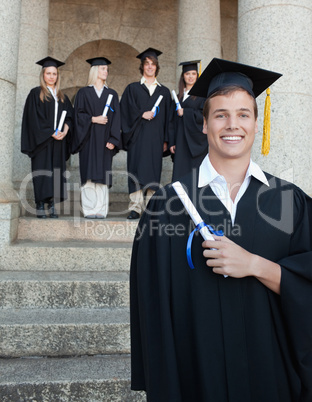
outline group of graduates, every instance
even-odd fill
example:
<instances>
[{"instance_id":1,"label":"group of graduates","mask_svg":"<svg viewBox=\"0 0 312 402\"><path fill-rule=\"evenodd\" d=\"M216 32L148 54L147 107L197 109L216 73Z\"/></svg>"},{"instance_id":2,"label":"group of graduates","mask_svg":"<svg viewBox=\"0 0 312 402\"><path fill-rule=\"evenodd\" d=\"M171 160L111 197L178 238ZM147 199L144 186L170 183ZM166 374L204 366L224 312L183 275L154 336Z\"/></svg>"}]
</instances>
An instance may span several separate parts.
<instances>
[{"instance_id":1,"label":"group of graduates","mask_svg":"<svg viewBox=\"0 0 312 402\"><path fill-rule=\"evenodd\" d=\"M88 85L77 92L74 108L60 90L58 68L62 63L49 57L37 63L42 64L41 85L30 92L25 105L22 128L22 151L31 157L37 216L46 218L44 203L48 205L50 218L56 218L54 202L66 199L65 165L70 153L79 153L80 163L82 209L86 218L104 218L108 210L108 189L112 182L112 158L119 149L126 149L130 199L128 219L136 219L142 214L133 246L130 271L131 363L131 389L146 391L148 402L312 402L312 315L309 307L312 303L312 199L295 185L264 172L251 158L251 152L258 129L258 111L256 98L282 75L259 68L214 58L198 79L197 61L183 63L178 98L172 101L170 91L157 81L159 51L150 48L137 56L140 60L141 81L128 84L119 102L117 93L106 85L109 61L103 57L86 60L91 64ZM163 155L169 153L174 157L173 181L181 181L159 188ZM193 201L193 209L176 194L177 183ZM206 233L205 241L195 232ZM155 194L146 209L146 204L157 189Z\"/></svg>"},{"instance_id":2,"label":"group of graduates","mask_svg":"<svg viewBox=\"0 0 312 402\"><path fill-rule=\"evenodd\" d=\"M58 68L65 64L51 57L46 57L36 63L42 66L40 77L40 86L31 90L25 104L22 123L21 151L31 157L31 163L37 218L47 218L45 204L47 204L48 214L51 218L57 218L55 203L64 201L67 197L65 172L67 160L71 154L79 153L79 161L81 184L81 204L84 217L92 219L102 219L107 216L109 203L109 189L112 184L112 159L117 152L122 149L127 151L128 183L130 198L128 219L138 219L144 210L150 198L160 186L162 158L170 154L174 162L173 179L177 179L201 163L208 150L207 137L202 132L203 123L202 110L205 99L189 95L190 90L198 78L198 60L180 63L182 67L177 102L171 96L169 89L161 84L156 78L160 69L158 58L162 53L156 49L148 48L136 57L141 61L139 69L142 77L140 81L129 84L122 95L120 103L117 92L107 86L108 67L111 63L106 57L98 57L86 60L90 65L88 81L86 86L78 90L73 106L68 98L60 89L60 73Z\"/></svg>"}]
</instances>

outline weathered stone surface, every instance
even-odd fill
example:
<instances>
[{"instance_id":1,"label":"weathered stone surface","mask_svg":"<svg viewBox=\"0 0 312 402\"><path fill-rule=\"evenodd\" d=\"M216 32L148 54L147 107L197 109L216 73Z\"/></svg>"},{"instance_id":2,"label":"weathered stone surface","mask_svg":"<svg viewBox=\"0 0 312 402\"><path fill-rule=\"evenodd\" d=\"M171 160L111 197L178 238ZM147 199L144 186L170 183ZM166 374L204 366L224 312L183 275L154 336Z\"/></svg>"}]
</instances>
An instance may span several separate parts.
<instances>
[{"instance_id":1,"label":"weathered stone surface","mask_svg":"<svg viewBox=\"0 0 312 402\"><path fill-rule=\"evenodd\" d=\"M126 308L80 309L0 309L0 357L46 356L71 356L122 353L130 353L129 310Z\"/></svg>"},{"instance_id":2,"label":"weathered stone surface","mask_svg":"<svg viewBox=\"0 0 312 402\"><path fill-rule=\"evenodd\" d=\"M66 272L0 271L0 309L4 309L13 308L17 309L26 308L91 308L114 307L124 307L129 305L129 274L126 272Z\"/></svg>"},{"instance_id":3,"label":"weathered stone surface","mask_svg":"<svg viewBox=\"0 0 312 402\"><path fill-rule=\"evenodd\" d=\"M41 358L0 360L0 398L1 402L24 401L51 402L51 401L68 402L141 402L146 401L145 393L130 391L130 355L104 356L69 358L64 359L56 358L51 359Z\"/></svg>"},{"instance_id":4,"label":"weathered stone surface","mask_svg":"<svg viewBox=\"0 0 312 402\"><path fill-rule=\"evenodd\" d=\"M21 241L0 249L0 270L23 271L125 271L129 270L131 251L131 244L127 243L117 244L118 243L103 244L99 241L92 244L85 242L74 241L68 242L41 242Z\"/></svg>"},{"instance_id":5,"label":"weathered stone surface","mask_svg":"<svg viewBox=\"0 0 312 402\"><path fill-rule=\"evenodd\" d=\"M77 240L81 241L120 242L131 242L133 241L138 221L130 221L123 218L105 219L87 219L79 217L67 217L56 219L44 219L20 218L19 223L18 240L47 241L66 241Z\"/></svg>"}]
</instances>

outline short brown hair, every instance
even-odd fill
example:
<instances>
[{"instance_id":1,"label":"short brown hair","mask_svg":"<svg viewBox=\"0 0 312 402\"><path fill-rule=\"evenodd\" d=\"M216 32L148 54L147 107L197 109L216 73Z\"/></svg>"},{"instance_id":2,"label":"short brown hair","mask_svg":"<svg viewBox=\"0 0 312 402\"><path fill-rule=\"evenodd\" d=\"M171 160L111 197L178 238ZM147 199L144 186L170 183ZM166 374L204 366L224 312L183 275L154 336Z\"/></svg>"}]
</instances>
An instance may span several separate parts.
<instances>
[{"instance_id":1,"label":"short brown hair","mask_svg":"<svg viewBox=\"0 0 312 402\"><path fill-rule=\"evenodd\" d=\"M255 119L259 118L258 117L258 108L257 103L255 98L251 95L244 89L238 86L234 85L233 85L221 89L212 94L206 101L204 105L203 112L203 116L207 121L210 109L210 99L211 99L217 96L224 96L229 95L237 91L245 91L253 99L254 103L254 111Z\"/></svg>"},{"instance_id":2,"label":"short brown hair","mask_svg":"<svg viewBox=\"0 0 312 402\"><path fill-rule=\"evenodd\" d=\"M159 64L158 59L152 56L147 56L141 60L141 63L139 67L139 70L142 76L143 76L144 68L144 64L147 59L149 59L156 65L156 69L155 76L156 78L159 72L160 68Z\"/></svg>"}]
</instances>

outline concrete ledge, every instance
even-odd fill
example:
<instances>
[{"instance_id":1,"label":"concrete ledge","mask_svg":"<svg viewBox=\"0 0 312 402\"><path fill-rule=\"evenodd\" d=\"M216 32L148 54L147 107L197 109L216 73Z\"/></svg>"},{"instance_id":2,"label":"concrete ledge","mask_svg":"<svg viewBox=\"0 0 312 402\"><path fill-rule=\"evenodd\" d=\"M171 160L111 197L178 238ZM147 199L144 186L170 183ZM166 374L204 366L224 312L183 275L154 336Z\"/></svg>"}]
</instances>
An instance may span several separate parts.
<instances>
[{"instance_id":1,"label":"concrete ledge","mask_svg":"<svg viewBox=\"0 0 312 402\"><path fill-rule=\"evenodd\" d=\"M65 241L76 240L93 241L128 242L132 242L137 228L138 221L130 221L123 218L115 219L95 219L73 218L46 219L28 218L23 217L19 219L18 236L18 240L47 241Z\"/></svg>"},{"instance_id":2,"label":"concrete ledge","mask_svg":"<svg viewBox=\"0 0 312 402\"><path fill-rule=\"evenodd\" d=\"M129 305L129 274L125 272L42 272L0 271L0 309L7 308L85 308L124 307Z\"/></svg>"},{"instance_id":3,"label":"concrete ledge","mask_svg":"<svg viewBox=\"0 0 312 402\"><path fill-rule=\"evenodd\" d=\"M56 310L48 309L6 309L0 310L0 357L49 356L71 356L122 353L129 353L130 349L129 309L125 308L101 309L60 309Z\"/></svg>"},{"instance_id":4,"label":"concrete ledge","mask_svg":"<svg viewBox=\"0 0 312 402\"><path fill-rule=\"evenodd\" d=\"M36 358L12 359L8 360L0 359L0 398L1 402L24 401L35 401L42 402L46 401L79 402L141 402L146 401L145 392L134 392L130 390L130 355L117 355L115 356L101 356L74 358L56 358L52 359L42 358Z\"/></svg>"},{"instance_id":5,"label":"concrete ledge","mask_svg":"<svg viewBox=\"0 0 312 402\"><path fill-rule=\"evenodd\" d=\"M130 262L132 247L132 243L113 243L77 241L46 242L40 241L36 242L35 241L19 241L0 250L0 270L25 271L128 271L130 266Z\"/></svg>"}]
</instances>

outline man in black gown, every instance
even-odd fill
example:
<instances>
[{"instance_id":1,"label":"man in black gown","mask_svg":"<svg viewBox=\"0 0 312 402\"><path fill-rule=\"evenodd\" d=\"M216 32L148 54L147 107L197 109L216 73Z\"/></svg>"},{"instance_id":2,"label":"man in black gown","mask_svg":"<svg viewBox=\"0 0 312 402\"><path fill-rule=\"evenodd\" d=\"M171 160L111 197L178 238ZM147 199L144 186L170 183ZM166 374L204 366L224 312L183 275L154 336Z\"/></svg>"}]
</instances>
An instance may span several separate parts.
<instances>
[{"instance_id":1,"label":"man in black gown","mask_svg":"<svg viewBox=\"0 0 312 402\"><path fill-rule=\"evenodd\" d=\"M152 195L159 188L162 166L163 151L167 150L170 107L171 101L171 97L169 89L159 83L156 78L159 71L158 57L162 52L152 48L148 48L137 56L141 61L140 70L142 77L140 81L129 84L126 88L122 96L120 104L121 112L121 120L122 134L124 147L127 151L128 188L129 186L130 202L129 207L130 213L127 219L138 219ZM153 107L161 95L163 97L158 107L153 112Z\"/></svg>"},{"instance_id":2,"label":"man in black gown","mask_svg":"<svg viewBox=\"0 0 312 402\"><path fill-rule=\"evenodd\" d=\"M249 157L257 130L257 107L255 98L281 75L276 73L214 58L193 88L192 95L208 97L204 109L204 133L208 135L209 152L196 173L185 176L181 181L203 220L215 229L223 229L225 236L213 236L215 240L205 242L197 232L190 250L195 270L188 266L185 250L192 223L173 187L169 185L155 194L141 219L134 244L131 265L131 320L132 390L146 390L149 402L308 402L312 400L312 271L311 198L296 186L263 172Z\"/></svg>"}]
</instances>

